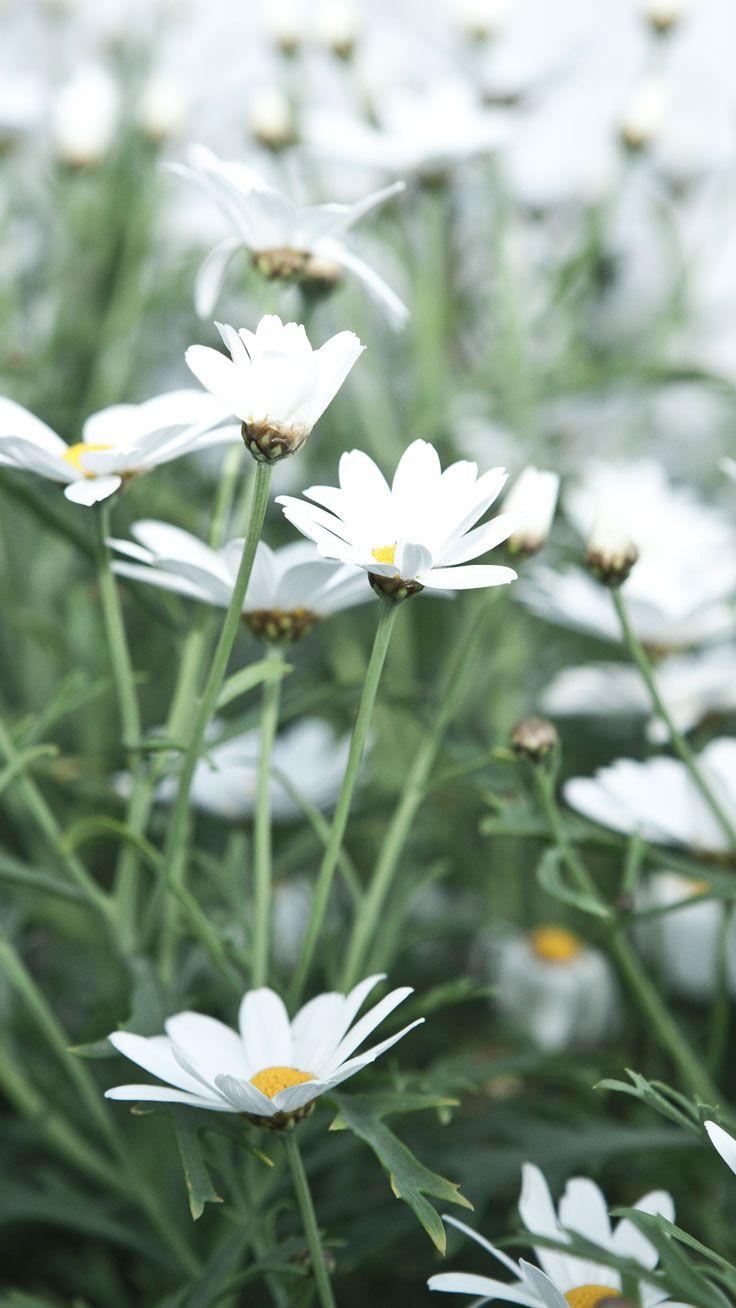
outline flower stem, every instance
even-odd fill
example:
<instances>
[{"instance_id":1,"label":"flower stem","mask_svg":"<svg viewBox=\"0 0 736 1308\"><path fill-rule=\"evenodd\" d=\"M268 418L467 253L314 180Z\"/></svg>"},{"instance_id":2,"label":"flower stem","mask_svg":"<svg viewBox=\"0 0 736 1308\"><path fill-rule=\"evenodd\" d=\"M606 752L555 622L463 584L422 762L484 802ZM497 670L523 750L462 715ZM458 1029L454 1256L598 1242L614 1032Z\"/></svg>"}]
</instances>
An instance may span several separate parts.
<instances>
[{"instance_id":1,"label":"flower stem","mask_svg":"<svg viewBox=\"0 0 736 1308\"><path fill-rule=\"evenodd\" d=\"M434 722L422 742L408 771L400 798L386 832L365 897L357 912L347 950L341 984L344 991L352 987L360 975L380 920L383 907L419 808L425 796L430 774L449 724L457 710L465 689L465 671L471 662L481 635L489 606L481 605L471 628L461 627L456 652L450 666L445 684L439 695L439 705Z\"/></svg>"},{"instance_id":2,"label":"flower stem","mask_svg":"<svg viewBox=\"0 0 736 1308\"><path fill-rule=\"evenodd\" d=\"M655 711L666 725L672 747L688 770L697 788L725 834L732 849L736 849L736 827L727 815L708 783L693 752L682 733L677 729L657 687L651 663L633 629L626 606L620 591L613 589L612 595L627 649L649 692Z\"/></svg>"},{"instance_id":3,"label":"flower stem","mask_svg":"<svg viewBox=\"0 0 736 1308\"><path fill-rule=\"evenodd\" d=\"M375 704L378 687L396 617L398 605L382 600L382 606L351 739L346 769L316 883L310 917L291 989L291 999L294 1006L298 1003L308 976L319 934L323 924L332 882L339 858L359 769Z\"/></svg>"},{"instance_id":4,"label":"flower stem","mask_svg":"<svg viewBox=\"0 0 736 1308\"><path fill-rule=\"evenodd\" d=\"M326 1264L314 1207L307 1179L294 1130L285 1134L285 1146L294 1184L295 1191L309 1248L313 1273L316 1281L318 1295L322 1308L337 1308Z\"/></svg>"},{"instance_id":5,"label":"flower stem","mask_svg":"<svg viewBox=\"0 0 736 1308\"><path fill-rule=\"evenodd\" d=\"M272 753L277 731L282 678L277 676L266 680L263 685L260 736L260 746L257 781L253 844L254 890L253 936L252 941L252 983L255 988L266 984L268 975L272 901L272 822L270 798ZM269 650L268 659L283 662L283 648L277 647Z\"/></svg>"},{"instance_id":6,"label":"flower stem","mask_svg":"<svg viewBox=\"0 0 736 1308\"><path fill-rule=\"evenodd\" d=\"M184 760L166 841L163 860L163 883L175 887L183 883L186 858L186 842L191 788L197 764L202 752L206 730L215 707L241 620L242 607L249 582L257 546L261 535L268 499L272 469L270 464L257 463L253 497L243 552L231 599L214 653L208 676L197 707L188 748ZM162 967L165 977L171 978L174 971L178 917L172 904L172 910L166 915L162 940Z\"/></svg>"},{"instance_id":7,"label":"flower stem","mask_svg":"<svg viewBox=\"0 0 736 1308\"><path fill-rule=\"evenodd\" d=\"M619 923L614 921L613 928L603 935L603 942L640 1011L650 1024L658 1044L669 1056L692 1093L711 1104L716 1104L720 1097L719 1091L663 1001L661 996L622 931ZM554 778L541 766L535 766L533 776L540 807L547 819L551 835L579 891L604 906L604 902L587 867L570 842L554 795Z\"/></svg>"}]
</instances>

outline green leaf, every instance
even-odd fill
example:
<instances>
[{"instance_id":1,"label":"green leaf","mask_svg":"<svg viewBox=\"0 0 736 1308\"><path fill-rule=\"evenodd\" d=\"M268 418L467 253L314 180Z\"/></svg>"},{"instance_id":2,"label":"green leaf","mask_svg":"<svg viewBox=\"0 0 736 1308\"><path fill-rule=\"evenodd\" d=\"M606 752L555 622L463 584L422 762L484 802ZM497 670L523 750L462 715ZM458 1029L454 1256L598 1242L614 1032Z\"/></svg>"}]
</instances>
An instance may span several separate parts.
<instances>
[{"instance_id":1,"label":"green leaf","mask_svg":"<svg viewBox=\"0 0 736 1308\"><path fill-rule=\"evenodd\" d=\"M175 1136L183 1168L191 1215L195 1222L201 1217L206 1203L223 1203L222 1197L215 1190L204 1158L199 1131L192 1123L192 1117L174 1106L172 1114Z\"/></svg>"},{"instance_id":2,"label":"green leaf","mask_svg":"<svg viewBox=\"0 0 736 1308\"><path fill-rule=\"evenodd\" d=\"M565 880L560 863L561 851L554 847L547 850L541 859L536 871L537 882L544 891L554 898L584 913L605 919L610 918L611 913L608 907L592 897L569 886Z\"/></svg>"},{"instance_id":3,"label":"green leaf","mask_svg":"<svg viewBox=\"0 0 736 1308\"><path fill-rule=\"evenodd\" d=\"M87 842L99 838L111 837L135 847L148 865L156 871L161 861L161 855L154 845L122 821L103 815L93 815L73 823L63 834L62 843L65 850L71 853Z\"/></svg>"},{"instance_id":4,"label":"green leaf","mask_svg":"<svg viewBox=\"0 0 736 1308\"><path fill-rule=\"evenodd\" d=\"M371 1148L386 1172L394 1195L404 1201L412 1210L440 1253L444 1254L446 1246L445 1228L438 1212L425 1196L472 1209L472 1204L461 1194L459 1186L425 1167L392 1131L385 1125L383 1118L389 1114L412 1111L422 1108L452 1106L453 1101L432 1096L410 1094L406 1096L337 1096L340 1111L329 1130L349 1130Z\"/></svg>"},{"instance_id":5,"label":"green leaf","mask_svg":"<svg viewBox=\"0 0 736 1308\"><path fill-rule=\"evenodd\" d=\"M696 1135L701 1137L701 1123L709 1116L713 1116L715 1110L709 1106L696 1107L691 1100L676 1090L662 1082L657 1081L651 1082L638 1072L626 1069L629 1082L612 1079L603 1079L593 1088L627 1095L640 1101L664 1117Z\"/></svg>"},{"instance_id":6,"label":"green leaf","mask_svg":"<svg viewBox=\"0 0 736 1308\"><path fill-rule=\"evenodd\" d=\"M662 1216L646 1213L636 1208L621 1208L615 1214L628 1220L640 1230L658 1251L660 1266L667 1279L668 1287L674 1295L685 1300L696 1308L732 1308L728 1300L704 1274L703 1270L676 1245L676 1240L694 1247L690 1237ZM736 1269L704 1246L700 1246L701 1250L726 1273L725 1277L732 1291L736 1286Z\"/></svg>"},{"instance_id":7,"label":"green leaf","mask_svg":"<svg viewBox=\"0 0 736 1308\"><path fill-rule=\"evenodd\" d=\"M289 674L294 669L291 665L272 659L264 659L245 668L234 674L226 680L220 692L217 702L217 708L220 709L254 688L263 682L277 680Z\"/></svg>"}]
</instances>

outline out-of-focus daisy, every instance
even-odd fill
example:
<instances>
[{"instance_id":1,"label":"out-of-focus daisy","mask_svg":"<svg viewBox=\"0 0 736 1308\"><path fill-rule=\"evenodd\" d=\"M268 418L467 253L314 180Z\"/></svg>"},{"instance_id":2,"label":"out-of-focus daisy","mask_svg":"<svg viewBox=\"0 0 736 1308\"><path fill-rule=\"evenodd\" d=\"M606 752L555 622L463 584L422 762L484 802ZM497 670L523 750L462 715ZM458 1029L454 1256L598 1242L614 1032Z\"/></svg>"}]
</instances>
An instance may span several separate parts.
<instances>
[{"instance_id":1,"label":"out-of-focus daisy","mask_svg":"<svg viewBox=\"0 0 736 1308\"><path fill-rule=\"evenodd\" d=\"M517 1278L510 1284L480 1275L463 1273L442 1273L429 1278L429 1289L524 1305L528 1308L600 1308L622 1294L621 1276L610 1266L536 1245L533 1250L542 1270L522 1259L518 1264L462 1222L446 1216L444 1220L471 1237ZM598 1185L585 1177L570 1178L556 1210L546 1180L539 1168L528 1163L523 1166L519 1212L528 1233L568 1245L570 1232L578 1234L610 1253L638 1264L644 1272L654 1270L658 1261L657 1250L626 1218L612 1227L607 1202ZM640 1211L674 1220L674 1205L669 1193L654 1190L632 1205ZM642 1279L638 1287L642 1308L668 1303L671 1308L687 1308L667 1300L666 1293Z\"/></svg>"},{"instance_id":2,"label":"out-of-focus daisy","mask_svg":"<svg viewBox=\"0 0 736 1308\"><path fill-rule=\"evenodd\" d=\"M275 821L290 821L300 816L301 810L291 792L290 786L314 807L326 811L333 807L337 799L349 753L349 737L336 738L330 727L320 718L304 718L278 735L272 751L269 803ZM216 742L223 725L216 723L207 756L198 762L191 790L192 803L197 807L227 821L242 822L252 817L256 803L257 772L260 753L260 732L254 730ZM176 796L177 782L172 776L162 783L157 793L159 800L169 801Z\"/></svg>"},{"instance_id":3,"label":"out-of-focus daisy","mask_svg":"<svg viewBox=\"0 0 736 1308\"><path fill-rule=\"evenodd\" d=\"M353 54L360 35L361 26L359 10L353 0L322 0L317 7L315 18L316 31L320 40L329 51L341 59L349 59Z\"/></svg>"},{"instance_id":4,"label":"out-of-focus daisy","mask_svg":"<svg viewBox=\"0 0 736 1308\"><path fill-rule=\"evenodd\" d=\"M204 387L241 421L243 440L255 460L274 463L301 448L319 418L334 398L364 348L356 335L349 331L339 332L318 349L313 350L303 326L293 323L284 324L278 316L268 315L261 319L255 332L218 323L217 327L231 357L209 347L194 344L185 352L188 366Z\"/></svg>"},{"instance_id":5,"label":"out-of-focus daisy","mask_svg":"<svg viewBox=\"0 0 736 1308\"><path fill-rule=\"evenodd\" d=\"M353 1057L365 1040L412 991L408 986L393 990L355 1022L364 1001L383 976L378 974L359 983L346 995L326 993L313 998L290 1021L281 997L268 988L248 991L239 1009L239 1033L214 1018L195 1012L181 1012L165 1022L166 1035L148 1037L117 1031L108 1037L115 1049L166 1084L120 1085L105 1092L109 1099L179 1103L215 1111L243 1114L265 1127L280 1128L305 1115L315 1100L366 1067L424 1020L418 1018L396 1034Z\"/></svg>"},{"instance_id":6,"label":"out-of-focus daisy","mask_svg":"<svg viewBox=\"0 0 736 1308\"><path fill-rule=\"evenodd\" d=\"M719 942L725 908L723 903L712 898L690 903L709 890L708 880L699 881L664 871L652 874L643 886L639 898L639 907L673 909L637 925L636 934L640 947L652 961L670 991L696 1001L705 1002L717 991ZM731 992L736 994L736 923L731 924L727 945L727 973Z\"/></svg>"},{"instance_id":7,"label":"out-of-focus daisy","mask_svg":"<svg viewBox=\"0 0 736 1308\"><path fill-rule=\"evenodd\" d=\"M263 542L259 542L242 611L244 620L255 636L269 644L287 644L308 633L319 619L365 601L371 593L362 570L322 559L312 545L302 541L273 550ZM236 539L215 550L190 533L161 522L146 520L133 524L130 529L136 543L114 538L107 543L132 562L115 562L112 569L118 574L188 596L217 607L229 607L243 550L243 539Z\"/></svg>"},{"instance_id":8,"label":"out-of-focus daisy","mask_svg":"<svg viewBox=\"0 0 736 1308\"><path fill-rule=\"evenodd\" d=\"M120 90L113 76L100 65L85 65L77 70L68 82L61 87L52 106L52 125L55 148L61 162L72 168L92 167L100 164L112 148L119 126L121 106Z\"/></svg>"},{"instance_id":9,"label":"out-of-focus daisy","mask_svg":"<svg viewBox=\"0 0 736 1308\"><path fill-rule=\"evenodd\" d=\"M7 149L37 125L43 112L44 96L43 85L37 77L30 73L10 73L4 68L0 86L0 152Z\"/></svg>"},{"instance_id":10,"label":"out-of-focus daisy","mask_svg":"<svg viewBox=\"0 0 736 1308\"><path fill-rule=\"evenodd\" d=\"M565 492L565 510L584 539L588 541L602 505L613 506L621 528L637 549L637 562L621 591L638 638L655 651L682 650L732 633L734 622L731 600L736 587L736 531L732 522L715 507L702 504L689 489L672 485L660 465L646 460L619 465L598 463L589 466L579 483ZM621 641L620 627L609 594L581 569L569 566L558 570L540 566L519 586L518 593L540 616L588 631L608 640ZM709 568L703 569L701 559L709 558Z\"/></svg>"},{"instance_id":11,"label":"out-of-focus daisy","mask_svg":"<svg viewBox=\"0 0 736 1308\"><path fill-rule=\"evenodd\" d=\"M248 98L248 123L251 134L256 142L273 153L278 153L296 143L298 136L298 127L294 107L282 87L276 84L269 84L255 88Z\"/></svg>"},{"instance_id":12,"label":"out-of-focus daisy","mask_svg":"<svg viewBox=\"0 0 736 1308\"><path fill-rule=\"evenodd\" d=\"M517 578L513 569L498 565L467 565L505 540L518 525L517 515L505 513L487 523L474 527L498 496L506 481L505 469L496 468L478 477L477 464L461 460L442 471L437 450L424 440L417 440L402 455L390 487L371 457L356 449L341 456L339 467L339 488L315 486L305 490L306 501L289 496L277 496L287 518L305 535L315 541L321 555L365 568L373 584L391 598L402 599L422 589L454 590L504 585Z\"/></svg>"},{"instance_id":13,"label":"out-of-focus daisy","mask_svg":"<svg viewBox=\"0 0 736 1308\"><path fill-rule=\"evenodd\" d=\"M622 759L598 770L593 778L573 778L564 785L564 797L570 807L600 825L627 834L638 832L644 839L655 843L681 846L706 853L725 853L730 847L728 837L683 763L671 757L659 757L641 761ZM701 773L726 813L736 812L736 739L720 738L710 742L699 756L698 765Z\"/></svg>"},{"instance_id":14,"label":"out-of-focus daisy","mask_svg":"<svg viewBox=\"0 0 736 1308\"><path fill-rule=\"evenodd\" d=\"M504 498L504 509L519 515L520 525L508 539L508 549L513 553L528 556L537 552L547 540L551 529L557 504L560 482L559 476L551 471L540 470L530 464L521 473Z\"/></svg>"},{"instance_id":15,"label":"out-of-focus daisy","mask_svg":"<svg viewBox=\"0 0 736 1308\"><path fill-rule=\"evenodd\" d=\"M678 730L686 734L712 714L719 714L736 709L736 653L731 645L713 647L691 654L670 656L654 667L654 678L659 692ZM542 694L540 704L542 711L552 717L574 715L615 718L619 716L648 717L651 712L651 699L638 671L628 664L602 662L564 669L558 674ZM646 733L651 741L664 742L669 734L661 719L649 717Z\"/></svg>"},{"instance_id":16,"label":"out-of-focus daisy","mask_svg":"<svg viewBox=\"0 0 736 1308\"><path fill-rule=\"evenodd\" d=\"M163 73L154 73L143 86L136 109L136 118L141 131L150 141L159 144L179 134L184 126L187 108L187 99L183 87L176 79Z\"/></svg>"},{"instance_id":17,"label":"out-of-focus daisy","mask_svg":"<svg viewBox=\"0 0 736 1308\"><path fill-rule=\"evenodd\" d=\"M628 149L637 151L645 148L651 144L660 131L664 120L666 103L664 89L661 80L649 77L636 87L626 108L620 126L621 139Z\"/></svg>"},{"instance_id":18,"label":"out-of-focus daisy","mask_svg":"<svg viewBox=\"0 0 736 1308\"><path fill-rule=\"evenodd\" d=\"M552 1051L578 1046L592 1046L611 1034L617 1019L618 990L609 963L601 952L588 946L569 930L558 925L539 926L527 935L504 939L489 949L489 970L494 984L495 1002L507 1021L541 1048Z\"/></svg>"},{"instance_id":19,"label":"out-of-focus daisy","mask_svg":"<svg viewBox=\"0 0 736 1308\"><path fill-rule=\"evenodd\" d=\"M238 252L247 251L255 268L268 278L305 284L322 283L329 276L328 267L333 264L336 281L342 269L353 272L397 326L403 324L408 316L407 308L374 270L344 245L343 236L361 218L404 189L404 183L396 182L352 204L295 205L287 195L264 180L255 170L236 161L223 161L204 146L191 146L187 164L170 164L171 170L196 183L218 204L233 233L213 248L200 269L195 284L195 305L201 317L209 317L218 299L232 259Z\"/></svg>"},{"instance_id":20,"label":"out-of-focus daisy","mask_svg":"<svg viewBox=\"0 0 736 1308\"><path fill-rule=\"evenodd\" d=\"M307 116L304 133L306 141L321 155L389 173L409 174L430 179L442 174L454 165L475 156L490 154L504 144L508 136L507 118L497 110L484 107L468 83L457 80L433 81L419 91L396 87L384 90L375 100L376 126L361 118L318 110Z\"/></svg>"},{"instance_id":21,"label":"out-of-focus daisy","mask_svg":"<svg viewBox=\"0 0 736 1308\"><path fill-rule=\"evenodd\" d=\"M240 435L237 425L220 425L229 414L227 407L196 390L180 390L137 404L116 404L91 415L83 424L81 441L70 445L26 409L7 398L0 397L0 465L29 471L65 486L64 495L75 503L90 505L109 497L134 477L177 458L219 444L237 442Z\"/></svg>"},{"instance_id":22,"label":"out-of-focus daisy","mask_svg":"<svg viewBox=\"0 0 736 1308\"><path fill-rule=\"evenodd\" d=\"M644 0L643 9L644 16L657 33L667 34L678 24L685 14L690 0Z\"/></svg>"}]
</instances>

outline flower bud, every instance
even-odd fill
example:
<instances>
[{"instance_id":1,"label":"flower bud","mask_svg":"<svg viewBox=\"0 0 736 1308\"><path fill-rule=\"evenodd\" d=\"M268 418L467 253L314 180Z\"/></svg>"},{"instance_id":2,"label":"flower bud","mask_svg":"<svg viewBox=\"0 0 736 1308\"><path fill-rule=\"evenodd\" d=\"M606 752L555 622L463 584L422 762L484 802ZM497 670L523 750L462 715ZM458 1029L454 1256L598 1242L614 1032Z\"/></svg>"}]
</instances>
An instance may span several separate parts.
<instances>
[{"instance_id":1,"label":"flower bud","mask_svg":"<svg viewBox=\"0 0 736 1308\"><path fill-rule=\"evenodd\" d=\"M249 123L252 136L261 145L274 152L278 152L295 143L297 139L297 131L295 118L289 99L281 89L275 86L263 88L251 99L249 109Z\"/></svg>"},{"instance_id":2,"label":"flower bud","mask_svg":"<svg viewBox=\"0 0 736 1308\"><path fill-rule=\"evenodd\" d=\"M351 0L324 0L317 11L317 28L320 39L326 48L338 58L348 61L354 53L359 34L359 23L357 10Z\"/></svg>"},{"instance_id":3,"label":"flower bud","mask_svg":"<svg viewBox=\"0 0 736 1308\"><path fill-rule=\"evenodd\" d=\"M160 144L180 133L184 125L186 104L182 89L177 82L162 75L156 75L150 79L143 89L137 108L137 122L144 136L154 144Z\"/></svg>"},{"instance_id":4,"label":"flower bud","mask_svg":"<svg viewBox=\"0 0 736 1308\"><path fill-rule=\"evenodd\" d=\"M247 450L257 462L275 463L299 451L306 441L311 429L307 427L295 425L283 427L277 424L265 420L257 422L243 422L241 426L241 434Z\"/></svg>"},{"instance_id":5,"label":"flower bud","mask_svg":"<svg viewBox=\"0 0 736 1308\"><path fill-rule=\"evenodd\" d=\"M521 524L508 539L507 547L512 554L530 556L537 552L546 542L551 528L558 499L560 480L556 472L542 471L529 464L521 473L505 497L503 511L518 514Z\"/></svg>"},{"instance_id":6,"label":"flower bud","mask_svg":"<svg viewBox=\"0 0 736 1308\"><path fill-rule=\"evenodd\" d=\"M638 152L648 147L660 132L663 123L665 110L665 99L661 83L655 79L648 79L640 84L632 96L620 125L621 140L627 149L633 152Z\"/></svg>"},{"instance_id":7,"label":"flower bud","mask_svg":"<svg viewBox=\"0 0 736 1308\"><path fill-rule=\"evenodd\" d=\"M303 13L299 0L270 0L265 7L269 34L274 43L285 57L292 57L298 53L303 41Z\"/></svg>"},{"instance_id":8,"label":"flower bud","mask_svg":"<svg viewBox=\"0 0 736 1308\"><path fill-rule=\"evenodd\" d=\"M522 720L513 728L510 738L512 747L517 754L532 761L537 761L547 758L557 749L559 742L557 731L551 722L539 716L533 716Z\"/></svg>"},{"instance_id":9,"label":"flower bud","mask_svg":"<svg viewBox=\"0 0 736 1308\"><path fill-rule=\"evenodd\" d=\"M120 99L118 88L112 76L99 66L89 65L78 70L58 93L53 108L53 134L58 156L62 163L72 168L92 167L100 164L110 151L119 125Z\"/></svg>"},{"instance_id":10,"label":"flower bud","mask_svg":"<svg viewBox=\"0 0 736 1308\"><path fill-rule=\"evenodd\" d=\"M687 0L648 0L644 5L644 15L652 30L658 35L668 35L681 20L687 7Z\"/></svg>"},{"instance_id":11,"label":"flower bud","mask_svg":"<svg viewBox=\"0 0 736 1308\"><path fill-rule=\"evenodd\" d=\"M586 561L587 566L604 585L614 588L621 586L627 579L638 558L638 550L620 524L608 510L602 509L599 513L587 544Z\"/></svg>"}]
</instances>

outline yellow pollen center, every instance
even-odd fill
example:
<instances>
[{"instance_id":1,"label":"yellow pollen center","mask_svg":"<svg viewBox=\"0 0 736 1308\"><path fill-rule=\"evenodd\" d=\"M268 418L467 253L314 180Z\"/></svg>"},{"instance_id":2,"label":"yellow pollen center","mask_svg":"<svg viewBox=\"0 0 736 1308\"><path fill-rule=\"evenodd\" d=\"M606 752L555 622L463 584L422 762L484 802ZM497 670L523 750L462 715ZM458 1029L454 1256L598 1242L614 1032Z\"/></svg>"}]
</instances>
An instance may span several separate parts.
<instances>
[{"instance_id":1,"label":"yellow pollen center","mask_svg":"<svg viewBox=\"0 0 736 1308\"><path fill-rule=\"evenodd\" d=\"M83 467L80 461L82 454L89 452L96 452L108 450L114 447L108 444L95 444L83 442L79 442L68 447L62 457L66 461L88 478L94 478L96 474L88 471Z\"/></svg>"},{"instance_id":2,"label":"yellow pollen center","mask_svg":"<svg viewBox=\"0 0 736 1308\"><path fill-rule=\"evenodd\" d=\"M571 1308L596 1308L608 1299L619 1295L619 1291L610 1287L589 1284L569 1291L563 1296Z\"/></svg>"},{"instance_id":3,"label":"yellow pollen center","mask_svg":"<svg viewBox=\"0 0 736 1308\"><path fill-rule=\"evenodd\" d=\"M396 541L393 544L382 546L372 550L372 556L378 563L385 564L394 564L396 548Z\"/></svg>"},{"instance_id":4,"label":"yellow pollen center","mask_svg":"<svg viewBox=\"0 0 736 1308\"><path fill-rule=\"evenodd\" d=\"M314 1079L312 1075L291 1067L283 1066L276 1066L261 1070L251 1078L251 1083L271 1100L277 1093L287 1088L310 1081Z\"/></svg>"},{"instance_id":5,"label":"yellow pollen center","mask_svg":"<svg viewBox=\"0 0 736 1308\"><path fill-rule=\"evenodd\" d=\"M689 895L693 897L702 894L708 893L711 888L711 883L706 880L691 880L689 883Z\"/></svg>"},{"instance_id":6,"label":"yellow pollen center","mask_svg":"<svg viewBox=\"0 0 736 1308\"><path fill-rule=\"evenodd\" d=\"M562 927L548 926L539 928L531 932L529 939L532 949L538 958L555 963L562 963L569 962L580 954L583 947L581 942L573 933Z\"/></svg>"}]
</instances>

